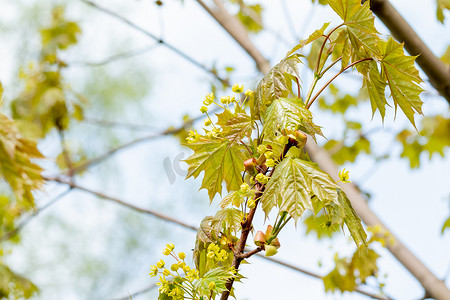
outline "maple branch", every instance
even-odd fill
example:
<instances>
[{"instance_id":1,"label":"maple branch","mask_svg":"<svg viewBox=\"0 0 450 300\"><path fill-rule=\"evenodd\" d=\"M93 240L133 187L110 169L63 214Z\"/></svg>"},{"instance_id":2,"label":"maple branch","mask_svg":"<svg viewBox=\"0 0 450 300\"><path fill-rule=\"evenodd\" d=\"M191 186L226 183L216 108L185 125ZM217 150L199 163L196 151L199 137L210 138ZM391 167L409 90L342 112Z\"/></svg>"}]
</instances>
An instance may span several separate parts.
<instances>
[{"instance_id":1,"label":"maple branch","mask_svg":"<svg viewBox=\"0 0 450 300\"><path fill-rule=\"evenodd\" d=\"M133 299L133 297L146 293L152 290L158 286L156 284L152 284L142 289L132 293L126 296L121 297L117 298L113 298L109 300L128 300Z\"/></svg>"},{"instance_id":2,"label":"maple branch","mask_svg":"<svg viewBox=\"0 0 450 300\"><path fill-rule=\"evenodd\" d=\"M136 124L124 122L116 121L103 120L89 117L90 116L84 116L83 121L84 123L93 124L101 126L106 127L109 129L112 127L117 127L130 130L139 131L145 131L154 130L155 126L148 125L142 124Z\"/></svg>"},{"instance_id":3,"label":"maple branch","mask_svg":"<svg viewBox=\"0 0 450 300\"><path fill-rule=\"evenodd\" d=\"M167 48L181 57L188 61L194 65L210 74L218 80L224 85L229 86L229 83L227 79L224 79L219 76L216 71L208 68L195 59L174 46L166 42L161 38L157 37L157 36L134 23L120 15L91 1L87 0L79 0L82 2L117 19L122 22L134 29L149 37L160 44L164 45Z\"/></svg>"},{"instance_id":4,"label":"maple branch","mask_svg":"<svg viewBox=\"0 0 450 300\"><path fill-rule=\"evenodd\" d=\"M155 49L156 48L162 44L158 42L154 44L141 49L136 50L128 52L116 54L97 62L87 62L79 61L67 62L68 67L69 66L91 67L96 67L103 66L110 63L116 62L116 61L124 59L143 54L150 51Z\"/></svg>"},{"instance_id":5,"label":"maple branch","mask_svg":"<svg viewBox=\"0 0 450 300\"><path fill-rule=\"evenodd\" d=\"M270 69L270 64L251 41L248 36L247 30L245 28L234 16L230 15L220 0L214 0L215 8L210 8L205 2L201 0L196 0L234 39L252 58L255 62L258 70L265 73Z\"/></svg>"},{"instance_id":6,"label":"maple branch","mask_svg":"<svg viewBox=\"0 0 450 300\"><path fill-rule=\"evenodd\" d=\"M432 85L447 101L450 105L450 67L444 63L437 57L433 53L431 50L419 36L416 32L393 6L388 0L370 0L370 9L375 13L386 26L397 40L406 44L404 46L410 55L418 55L416 62L428 77ZM368 0L363 0L362 3L366 2Z\"/></svg>"},{"instance_id":7,"label":"maple branch","mask_svg":"<svg viewBox=\"0 0 450 300\"><path fill-rule=\"evenodd\" d=\"M403 266L419 281L426 291L436 299L450 299L450 292L445 285L445 283L439 279L411 252L386 226L370 208L368 204L354 184L346 184L338 183L346 194L352 205L355 210L367 226L373 226L377 225L389 232L394 240L393 244L388 244L386 247ZM336 165L327 151L317 146L314 142L307 141L306 148L312 160L318 163L320 168L331 176L335 181L339 181L338 170Z\"/></svg>"},{"instance_id":8,"label":"maple branch","mask_svg":"<svg viewBox=\"0 0 450 300\"><path fill-rule=\"evenodd\" d=\"M450 292L442 281L441 281L403 244L399 242L397 238L395 238L397 242L394 246L389 246L388 249L408 270L421 284L430 294L439 296L438 299L450 299ZM344 189L355 210L359 214L366 225L374 225L379 224L383 225L380 220L370 208L358 190L354 185L348 184ZM331 157L324 149L320 148L316 145L310 142L305 146L313 161L317 162L322 169L337 180L338 169ZM237 34L233 36L240 45L253 44L245 34ZM264 74L269 71L270 66L264 65L259 69ZM225 28L228 32L232 31L245 30L238 26L231 28ZM233 26L231 22L219 22L222 27ZM374 2L388 2L380 0L371 0ZM442 70L442 63L436 63ZM227 18L235 18L228 14ZM448 82L448 80L443 80L442 83ZM207 12L215 13L213 10ZM443 75L443 79L447 78ZM244 40L237 40L238 39L246 39Z\"/></svg>"},{"instance_id":9,"label":"maple branch","mask_svg":"<svg viewBox=\"0 0 450 300\"><path fill-rule=\"evenodd\" d=\"M188 224L177 219L161 213L134 205L115 197L110 196L105 194L63 179L58 177L46 177L43 179L67 185L71 188L64 193L66 193L72 189L76 189L96 196L102 199L107 200L141 213L155 217L159 219L185 228L197 232L199 228ZM257 252L256 256L299 272L315 278L321 279L323 277L315 273L272 258L261 255ZM375 299L386 300L390 300L391 298L378 295L363 291L358 287L355 292L368 296ZM244 243L244 247L241 252L242 252L244 256L248 253L256 250L249 250L246 248ZM245 254L244 251L250 251ZM64 195L60 195L57 197L61 197Z\"/></svg>"},{"instance_id":10,"label":"maple branch","mask_svg":"<svg viewBox=\"0 0 450 300\"><path fill-rule=\"evenodd\" d=\"M309 109L310 107L316 99L331 82L348 69L359 63L363 62L364 61L373 60L373 58L363 58L365 59L361 59L350 64L341 70L325 84L311 100L310 102L306 104L306 108Z\"/></svg>"},{"instance_id":11,"label":"maple branch","mask_svg":"<svg viewBox=\"0 0 450 300\"><path fill-rule=\"evenodd\" d=\"M172 135L180 132L197 121L204 118L203 114L196 117L185 122L184 124L177 128L171 129L167 129L158 133L153 134L136 139L112 149L103 154L102 154L97 157L82 163L72 169L73 175L81 172L92 166L97 164L112 156L118 152L143 142L149 141L164 136Z\"/></svg>"},{"instance_id":12,"label":"maple branch","mask_svg":"<svg viewBox=\"0 0 450 300\"><path fill-rule=\"evenodd\" d=\"M244 260L245 256L244 252L246 247L245 247L249 234L253 228L252 224L255 213L258 206L259 200L255 200L255 207L250 210L245 220L242 225L242 229L240 238L235 249L234 254L232 265L235 270L238 271L240 264ZM228 279L225 285L226 289L222 294L220 300L227 300L229 296L234 282L234 277ZM260 198L264 189L265 185L261 184L257 182L255 186L255 194L254 199ZM258 248L254 250L252 251L258 250Z\"/></svg>"}]
</instances>

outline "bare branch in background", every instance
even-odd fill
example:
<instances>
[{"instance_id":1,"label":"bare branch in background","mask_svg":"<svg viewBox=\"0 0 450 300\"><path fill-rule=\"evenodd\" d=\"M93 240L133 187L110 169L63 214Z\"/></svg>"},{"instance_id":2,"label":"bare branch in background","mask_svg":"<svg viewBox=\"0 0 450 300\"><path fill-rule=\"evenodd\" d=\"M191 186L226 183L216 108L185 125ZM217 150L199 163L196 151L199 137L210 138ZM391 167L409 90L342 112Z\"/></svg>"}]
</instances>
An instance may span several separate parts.
<instances>
[{"instance_id":1,"label":"bare branch in background","mask_svg":"<svg viewBox=\"0 0 450 300\"><path fill-rule=\"evenodd\" d=\"M101 61L95 62L86 62L78 61L68 62L66 63L70 66L92 67L97 67L107 65L107 64L116 62L120 60L132 57L146 53L151 51L155 49L162 44L159 43L158 41L158 43L139 49L133 51L117 54L109 57Z\"/></svg>"},{"instance_id":2,"label":"bare branch in background","mask_svg":"<svg viewBox=\"0 0 450 300\"><path fill-rule=\"evenodd\" d=\"M85 0L79 0L82 2L113 17L126 24L132 28L140 32L161 44L194 65L210 74L218 80L223 84L229 86L228 80L220 77L217 72L213 70L208 68L201 63L195 59L174 46L166 42L152 33L146 30L118 14L91 1Z\"/></svg>"},{"instance_id":3,"label":"bare branch in background","mask_svg":"<svg viewBox=\"0 0 450 300\"><path fill-rule=\"evenodd\" d=\"M405 48L410 55L418 55L416 62L428 77L433 86L447 101L450 105L450 67L444 63L437 57L433 53L431 50L419 36L415 31L392 5L388 0L370 0L370 9L375 13L386 26L397 40L405 43ZM362 0L363 3L368 0Z\"/></svg>"},{"instance_id":4,"label":"bare branch in background","mask_svg":"<svg viewBox=\"0 0 450 300\"><path fill-rule=\"evenodd\" d=\"M198 227L190 225L184 222L177 219L153 210L142 208L115 197L110 196L105 194L77 184L71 182L58 177L48 177L44 180L52 181L70 186L71 188L79 190L96 196L102 199L107 200L120 205L131 209L137 212L152 216L164 221L198 232ZM322 276L310 271L297 267L285 262L271 258L259 254L255 254L259 257L307 275L318 279L322 279ZM390 297L382 296L365 291L360 288L355 289L355 293L356 292L374 299L387 300L391 299ZM247 251L252 251L247 248L244 249Z\"/></svg>"}]
</instances>

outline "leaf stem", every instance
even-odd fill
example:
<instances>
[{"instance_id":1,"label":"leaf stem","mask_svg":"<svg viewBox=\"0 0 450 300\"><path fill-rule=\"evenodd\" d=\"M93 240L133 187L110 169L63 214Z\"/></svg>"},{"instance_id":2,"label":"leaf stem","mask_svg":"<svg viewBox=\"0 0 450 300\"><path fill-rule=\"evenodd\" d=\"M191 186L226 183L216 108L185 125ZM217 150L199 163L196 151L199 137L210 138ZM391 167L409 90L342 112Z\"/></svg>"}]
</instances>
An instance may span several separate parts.
<instances>
[{"instance_id":1,"label":"leaf stem","mask_svg":"<svg viewBox=\"0 0 450 300\"><path fill-rule=\"evenodd\" d=\"M300 87L299 79L296 77L295 78L297 86L297 93L298 91L297 97L300 99L301 98Z\"/></svg>"},{"instance_id":2,"label":"leaf stem","mask_svg":"<svg viewBox=\"0 0 450 300\"><path fill-rule=\"evenodd\" d=\"M342 23L330 31L323 42L321 48L319 52L317 63L315 71L316 74L319 74L320 72L319 67L320 69L320 66L321 56L326 43L329 39L332 33L339 28L344 25L346 24L344 23Z\"/></svg>"},{"instance_id":3,"label":"leaf stem","mask_svg":"<svg viewBox=\"0 0 450 300\"><path fill-rule=\"evenodd\" d=\"M320 77L324 77L322 76L332 67L343 58L342 57L341 55L340 57L331 63L326 69L321 72Z\"/></svg>"},{"instance_id":4,"label":"leaf stem","mask_svg":"<svg viewBox=\"0 0 450 300\"><path fill-rule=\"evenodd\" d=\"M328 85L336 78L345 71L350 68L359 63L364 61L373 60L373 58L363 58L365 59L361 59L352 63L343 69L339 72L324 85L319 91L311 100L306 106L307 109L309 109L312 104Z\"/></svg>"}]
</instances>

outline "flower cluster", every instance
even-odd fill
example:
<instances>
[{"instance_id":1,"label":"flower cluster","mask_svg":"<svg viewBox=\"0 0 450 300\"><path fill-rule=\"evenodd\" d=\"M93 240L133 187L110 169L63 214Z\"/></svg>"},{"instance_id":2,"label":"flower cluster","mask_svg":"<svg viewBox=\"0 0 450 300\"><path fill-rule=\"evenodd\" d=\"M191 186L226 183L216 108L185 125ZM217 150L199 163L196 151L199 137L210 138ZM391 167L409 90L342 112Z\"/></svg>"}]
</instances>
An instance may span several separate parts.
<instances>
[{"instance_id":1,"label":"flower cluster","mask_svg":"<svg viewBox=\"0 0 450 300\"><path fill-rule=\"evenodd\" d=\"M351 183L351 181L349 179L349 171L346 171L344 167L344 169L338 173L340 180L338 181L345 183Z\"/></svg>"},{"instance_id":2,"label":"flower cluster","mask_svg":"<svg viewBox=\"0 0 450 300\"><path fill-rule=\"evenodd\" d=\"M228 255L226 251L225 250L220 248L218 245L212 243L208 246L207 251L207 256L209 259L213 259L218 262L226 261L228 259Z\"/></svg>"},{"instance_id":3,"label":"flower cluster","mask_svg":"<svg viewBox=\"0 0 450 300\"><path fill-rule=\"evenodd\" d=\"M167 256L171 256L177 261L170 266L170 270L165 268L166 264L164 260L160 259L155 265L150 266L150 276L154 277L160 274L157 284L161 287L159 289L160 293L165 294L173 299L184 299L185 292L189 290L194 280L199 279L199 270L193 269L186 264L185 261L186 256L184 252L179 252L177 256L174 252L175 245L171 244L167 244L165 249L163 250L163 254ZM172 277L169 280L168 277Z\"/></svg>"}]
</instances>

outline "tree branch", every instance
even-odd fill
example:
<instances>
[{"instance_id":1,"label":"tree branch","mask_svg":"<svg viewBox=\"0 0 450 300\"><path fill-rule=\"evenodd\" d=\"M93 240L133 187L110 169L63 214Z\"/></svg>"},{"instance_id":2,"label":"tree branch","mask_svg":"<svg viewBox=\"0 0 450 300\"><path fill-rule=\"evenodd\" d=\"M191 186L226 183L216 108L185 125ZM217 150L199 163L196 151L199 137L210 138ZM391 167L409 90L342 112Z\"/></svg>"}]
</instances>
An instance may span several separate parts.
<instances>
[{"instance_id":1,"label":"tree branch","mask_svg":"<svg viewBox=\"0 0 450 300\"><path fill-rule=\"evenodd\" d=\"M197 232L199 228L195 226L193 226L164 214L151 210L139 207L122 200L88 188L57 177L46 177L45 180L52 181L67 185L72 188L68 190L77 189L96 196L105 200L107 200L131 209L137 212L152 216L162 220ZM304 274L315 278L322 279L322 276L312 272L292 265L288 263L284 262L258 254L255 255L261 258L268 260L276 264L278 264ZM355 292L362 294L375 299L386 300L390 300L391 298L370 293L362 290L358 287ZM257 248L254 250L250 250L246 248L245 243L242 252L247 251L247 253L243 253L244 256L251 252L255 251Z\"/></svg>"},{"instance_id":2,"label":"tree branch","mask_svg":"<svg viewBox=\"0 0 450 300\"><path fill-rule=\"evenodd\" d=\"M450 292L443 282L438 279L412 252L393 235L396 241L394 245L387 248L408 270L421 284L425 290L438 299L450 299ZM380 220L370 208L360 193L354 185L348 184L343 188L357 213L360 215L365 224L370 225L380 224L385 227ZM313 161L317 162L322 169L336 179L337 179L338 170L330 155L324 150L310 142L305 146ZM433 57L436 58L430 51L432 58L426 51L426 46L419 38L424 47L420 48L423 55L429 57L430 63L426 65L426 70L436 67L440 71L435 75L441 74L432 80L440 79L443 86L439 91L447 92L449 89L448 83L450 82L448 72L440 61L438 62ZM232 21L228 20L219 22L228 32L234 32L233 38L235 38L240 45L252 45L251 50L256 48L245 33L237 34L237 31L246 30L240 26L234 26ZM267 65L256 64L262 73L267 73L271 67ZM429 70L430 76L423 66L425 60L421 60L420 66L430 77L435 73ZM221 18L234 18L233 16L221 12ZM208 11L217 20L216 12L209 9ZM392 22L397 22L400 18L400 24L402 19L399 14ZM388 2L380 0L371 0L375 3ZM417 36L415 32L409 32L410 35ZM244 50L249 51L243 46Z\"/></svg>"},{"instance_id":3,"label":"tree branch","mask_svg":"<svg viewBox=\"0 0 450 300\"><path fill-rule=\"evenodd\" d=\"M259 51L249 38L246 30L244 26L234 17L228 13L221 0L213 0L216 5L214 9L211 8L207 5L201 0L197 0L197 1L234 39L252 58L255 62L258 68L261 72L266 73L270 68L270 64Z\"/></svg>"},{"instance_id":4,"label":"tree branch","mask_svg":"<svg viewBox=\"0 0 450 300\"><path fill-rule=\"evenodd\" d=\"M223 84L229 87L229 83L227 79L224 79L219 76L216 71L208 68L199 62L195 59L183 52L174 46L166 42L152 33L146 30L125 18L118 14L91 1L87 0L79 0L82 2L113 17L126 24L132 28L140 32L161 44L183 58L199 68L209 73L213 76Z\"/></svg>"},{"instance_id":5,"label":"tree branch","mask_svg":"<svg viewBox=\"0 0 450 300\"><path fill-rule=\"evenodd\" d=\"M203 114L187 121L182 125L177 128L171 129L167 129L158 133L149 135L136 139L112 149L103 154L102 154L97 157L80 164L80 165L76 166L72 169L73 175L84 171L88 168L101 162L112 156L118 152L143 142L149 141L164 136L172 135L180 132L197 121L204 118Z\"/></svg>"},{"instance_id":6,"label":"tree branch","mask_svg":"<svg viewBox=\"0 0 450 300\"><path fill-rule=\"evenodd\" d=\"M450 105L450 66L446 65L437 57L433 53L415 31L392 5L388 0L370 0L370 9L375 13L386 26L397 40L405 43L405 48L410 55L418 55L416 62L429 78L430 82L447 101ZM368 0L363 0L362 3L366 2Z\"/></svg>"}]
</instances>

